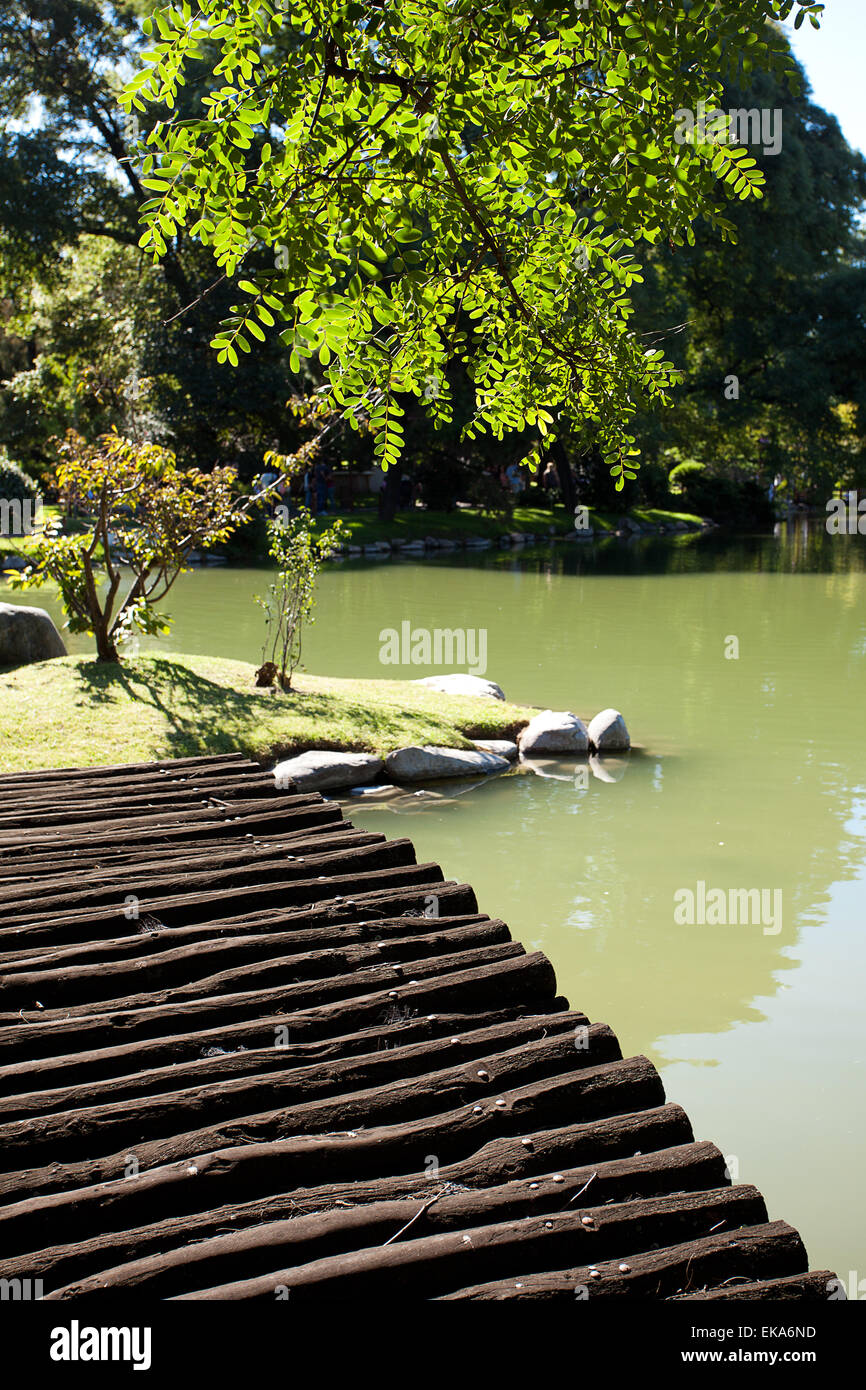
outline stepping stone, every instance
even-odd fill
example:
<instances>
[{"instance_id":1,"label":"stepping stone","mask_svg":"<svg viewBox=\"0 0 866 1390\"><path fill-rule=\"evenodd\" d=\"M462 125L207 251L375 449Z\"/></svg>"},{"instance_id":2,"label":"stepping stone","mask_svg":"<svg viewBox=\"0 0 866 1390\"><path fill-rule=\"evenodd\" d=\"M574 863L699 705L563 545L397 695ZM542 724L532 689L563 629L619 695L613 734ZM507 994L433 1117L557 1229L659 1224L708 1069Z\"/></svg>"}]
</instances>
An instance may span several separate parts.
<instances>
[{"instance_id":1,"label":"stepping stone","mask_svg":"<svg viewBox=\"0 0 866 1390\"><path fill-rule=\"evenodd\" d=\"M494 682L468 674L455 673L432 676L415 680L409 683L420 685L449 694L457 695L481 696L505 701L506 697L501 687Z\"/></svg>"},{"instance_id":2,"label":"stepping stone","mask_svg":"<svg viewBox=\"0 0 866 1390\"><path fill-rule=\"evenodd\" d=\"M590 723L587 733L592 747L599 752L612 751L627 751L630 747L630 736L622 714L617 710L610 708L598 713Z\"/></svg>"},{"instance_id":3,"label":"stepping stone","mask_svg":"<svg viewBox=\"0 0 866 1390\"><path fill-rule=\"evenodd\" d=\"M299 792L332 788L349 788L375 781L381 775L384 765L382 759L373 754L325 750L311 750L277 764L273 771L277 789L287 789L292 782Z\"/></svg>"},{"instance_id":4,"label":"stepping stone","mask_svg":"<svg viewBox=\"0 0 866 1390\"><path fill-rule=\"evenodd\" d=\"M518 741L521 755L552 753L561 754L587 752L589 744L587 731L582 721L574 713L546 710L534 717L519 736Z\"/></svg>"},{"instance_id":5,"label":"stepping stone","mask_svg":"<svg viewBox=\"0 0 866 1390\"><path fill-rule=\"evenodd\" d=\"M492 753L432 746L408 746L390 753L385 760L385 770L387 775L397 781L409 782L452 777L478 776L507 770L510 765L507 759Z\"/></svg>"}]
</instances>

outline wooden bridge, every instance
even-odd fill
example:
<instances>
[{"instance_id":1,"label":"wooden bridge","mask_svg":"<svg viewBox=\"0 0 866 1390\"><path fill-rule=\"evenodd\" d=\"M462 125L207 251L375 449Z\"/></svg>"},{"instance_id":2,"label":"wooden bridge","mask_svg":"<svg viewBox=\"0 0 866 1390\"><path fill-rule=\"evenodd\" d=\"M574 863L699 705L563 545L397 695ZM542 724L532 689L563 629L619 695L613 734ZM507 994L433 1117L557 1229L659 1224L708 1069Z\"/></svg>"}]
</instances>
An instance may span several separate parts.
<instances>
[{"instance_id":1,"label":"wooden bridge","mask_svg":"<svg viewBox=\"0 0 866 1390\"><path fill-rule=\"evenodd\" d=\"M514 943L504 922L479 914L473 890L416 861L412 843L358 830L318 794L276 794L272 777L239 756L5 776L0 789L0 1278L40 1281L44 1297L61 1300L137 1293L160 1299L365 1299L383 1294L414 1299L824 1299L831 1272L810 1273L798 1232L768 1216L759 1191L729 1182L723 1156L711 1142L696 1142L684 1111L667 1102L658 1073L645 1057L622 1058L615 1035L559 998L549 960Z\"/></svg>"}]
</instances>

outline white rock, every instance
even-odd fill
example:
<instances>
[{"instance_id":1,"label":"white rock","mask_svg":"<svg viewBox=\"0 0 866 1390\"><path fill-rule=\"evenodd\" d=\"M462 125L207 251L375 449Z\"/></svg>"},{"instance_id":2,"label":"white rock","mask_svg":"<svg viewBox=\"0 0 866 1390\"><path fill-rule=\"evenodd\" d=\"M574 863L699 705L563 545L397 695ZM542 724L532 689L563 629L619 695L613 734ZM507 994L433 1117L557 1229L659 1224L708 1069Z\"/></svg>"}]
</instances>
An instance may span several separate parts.
<instances>
[{"instance_id":1,"label":"white rock","mask_svg":"<svg viewBox=\"0 0 866 1390\"><path fill-rule=\"evenodd\" d=\"M277 789L287 789L290 782L295 784L298 790L308 791L332 788L349 788L374 781L382 772L384 765L382 759L373 754L326 750L312 750L277 764L273 771Z\"/></svg>"},{"instance_id":2,"label":"white rock","mask_svg":"<svg viewBox=\"0 0 866 1390\"><path fill-rule=\"evenodd\" d=\"M516 761L518 757L518 747L516 743L509 740L483 739L481 740L473 740L474 745L479 751L491 753L497 756L505 758L510 762Z\"/></svg>"},{"instance_id":3,"label":"white rock","mask_svg":"<svg viewBox=\"0 0 866 1390\"><path fill-rule=\"evenodd\" d=\"M622 751L630 749L630 737L622 714L617 710L610 708L598 713L590 723L587 733L591 744L596 751Z\"/></svg>"},{"instance_id":4,"label":"white rock","mask_svg":"<svg viewBox=\"0 0 866 1390\"><path fill-rule=\"evenodd\" d=\"M468 674L454 673L426 677L410 682L445 693L455 695L481 696L505 701L506 696L500 686L494 682Z\"/></svg>"},{"instance_id":5,"label":"white rock","mask_svg":"<svg viewBox=\"0 0 866 1390\"><path fill-rule=\"evenodd\" d=\"M408 782L442 778L475 776L504 771L510 766L507 759L486 752L431 746L427 745L401 748L389 754L385 761L385 769L388 776L397 781Z\"/></svg>"},{"instance_id":6,"label":"white rock","mask_svg":"<svg viewBox=\"0 0 866 1390\"><path fill-rule=\"evenodd\" d=\"M17 666L65 656L67 652L62 638L49 614L41 608L28 606L0 603L0 668Z\"/></svg>"},{"instance_id":7,"label":"white rock","mask_svg":"<svg viewBox=\"0 0 866 1390\"><path fill-rule=\"evenodd\" d=\"M571 712L558 712L546 710L534 717L517 738L521 754L566 753L586 752L588 748L588 734L583 722Z\"/></svg>"}]
</instances>

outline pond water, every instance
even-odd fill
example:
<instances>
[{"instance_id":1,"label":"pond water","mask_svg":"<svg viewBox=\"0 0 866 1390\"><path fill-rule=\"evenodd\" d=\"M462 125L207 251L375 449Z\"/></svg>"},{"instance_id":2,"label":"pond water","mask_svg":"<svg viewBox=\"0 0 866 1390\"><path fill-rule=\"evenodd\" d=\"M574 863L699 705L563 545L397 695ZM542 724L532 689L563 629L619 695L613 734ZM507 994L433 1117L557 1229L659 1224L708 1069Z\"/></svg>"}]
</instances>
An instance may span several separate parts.
<instances>
[{"instance_id":1,"label":"pond water","mask_svg":"<svg viewBox=\"0 0 866 1390\"><path fill-rule=\"evenodd\" d=\"M866 542L860 537L830 537L803 524L772 536L727 541L710 537L443 557L431 562L343 563L322 576L316 621L305 644L305 666L319 674L411 678L430 671L380 665L380 631L409 619L414 627L487 629L488 674L515 700L590 715L611 704L624 711L636 745L619 781L585 780L566 764L552 778L520 773L478 784L462 795L350 806L356 824L413 839L420 859L439 861L448 876L473 883L483 910L507 920L516 938L549 954L570 1003L615 1029L625 1053L643 1052L659 1066L668 1096L686 1107L698 1136L720 1143L735 1177L764 1191L772 1219L785 1218L802 1231L813 1266L866 1280L866 1216L861 1197L866 1135L863 1099L866 864ZM250 597L268 584L263 571L213 568L183 576L171 603L175 623L169 647L258 661L262 618ZM763 889L776 911L753 924L682 924L675 919L675 893Z\"/></svg>"}]
</instances>

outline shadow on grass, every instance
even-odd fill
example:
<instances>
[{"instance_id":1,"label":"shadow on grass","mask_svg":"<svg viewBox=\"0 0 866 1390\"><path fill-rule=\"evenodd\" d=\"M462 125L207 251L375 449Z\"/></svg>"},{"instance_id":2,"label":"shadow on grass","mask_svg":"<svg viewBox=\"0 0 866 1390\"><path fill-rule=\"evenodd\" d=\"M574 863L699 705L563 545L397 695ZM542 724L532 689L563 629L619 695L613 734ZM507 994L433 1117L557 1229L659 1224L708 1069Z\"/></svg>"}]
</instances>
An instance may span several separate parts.
<instances>
[{"instance_id":1,"label":"shadow on grass","mask_svg":"<svg viewBox=\"0 0 866 1390\"><path fill-rule=\"evenodd\" d=\"M446 718L428 710L407 710L398 703L367 703L338 693L293 691L285 693L235 689L204 676L183 663L160 657L151 657L121 665L86 661L76 666L83 696L94 703L112 703L122 698L157 711L166 723L159 733L168 755L180 757L236 752L261 761L311 748L368 751L392 748L412 739L411 724L417 722L419 735L427 742L453 743L454 727ZM280 728L281 722L303 721L300 728Z\"/></svg>"}]
</instances>

